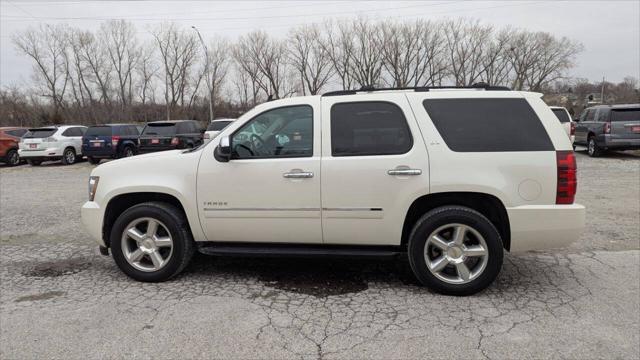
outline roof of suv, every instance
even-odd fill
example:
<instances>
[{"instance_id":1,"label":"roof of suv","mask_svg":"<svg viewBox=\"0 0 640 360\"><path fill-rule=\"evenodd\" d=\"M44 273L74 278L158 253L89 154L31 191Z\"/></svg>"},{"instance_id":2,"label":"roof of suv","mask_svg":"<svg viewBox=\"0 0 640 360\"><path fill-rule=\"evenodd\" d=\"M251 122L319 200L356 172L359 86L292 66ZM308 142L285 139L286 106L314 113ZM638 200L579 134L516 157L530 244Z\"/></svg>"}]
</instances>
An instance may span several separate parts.
<instances>
[{"instance_id":1,"label":"roof of suv","mask_svg":"<svg viewBox=\"0 0 640 360\"><path fill-rule=\"evenodd\" d=\"M606 105L608 104L604 104L602 105L597 105L589 107L588 109L599 108L604 108L619 109L636 108L640 107L640 104L612 104Z\"/></svg>"},{"instance_id":2,"label":"roof of suv","mask_svg":"<svg viewBox=\"0 0 640 360\"><path fill-rule=\"evenodd\" d=\"M161 120L159 121L154 121L146 123L148 124L159 124L166 123L170 124L172 123L189 122L193 122L197 120Z\"/></svg>"}]
</instances>

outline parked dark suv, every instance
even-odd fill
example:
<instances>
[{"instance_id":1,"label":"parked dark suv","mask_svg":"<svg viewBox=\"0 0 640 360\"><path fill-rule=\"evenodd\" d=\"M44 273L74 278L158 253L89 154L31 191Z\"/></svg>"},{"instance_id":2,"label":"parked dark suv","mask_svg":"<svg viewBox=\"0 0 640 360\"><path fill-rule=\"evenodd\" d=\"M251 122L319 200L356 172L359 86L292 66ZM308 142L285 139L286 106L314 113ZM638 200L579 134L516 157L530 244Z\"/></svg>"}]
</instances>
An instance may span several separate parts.
<instances>
[{"instance_id":1,"label":"parked dark suv","mask_svg":"<svg viewBox=\"0 0 640 360\"><path fill-rule=\"evenodd\" d=\"M603 151L610 150L629 150L640 149L640 104L626 104L624 105L598 105L584 110L576 126L575 133L575 144L587 146L589 156L594 157L601 155Z\"/></svg>"},{"instance_id":2,"label":"parked dark suv","mask_svg":"<svg viewBox=\"0 0 640 360\"><path fill-rule=\"evenodd\" d=\"M88 128L82 139L82 154L85 155L92 164L98 164L101 159L109 158L113 159L117 158L133 156L137 153L137 144L139 133L137 126L130 124L106 124L104 125L92 126Z\"/></svg>"},{"instance_id":3,"label":"parked dark suv","mask_svg":"<svg viewBox=\"0 0 640 360\"><path fill-rule=\"evenodd\" d=\"M193 120L173 120L169 121L158 121L148 123L144 129L139 139L139 150L141 153L146 152L151 152L178 149L192 148L200 145L203 141L203 130L197 121Z\"/></svg>"}]
</instances>

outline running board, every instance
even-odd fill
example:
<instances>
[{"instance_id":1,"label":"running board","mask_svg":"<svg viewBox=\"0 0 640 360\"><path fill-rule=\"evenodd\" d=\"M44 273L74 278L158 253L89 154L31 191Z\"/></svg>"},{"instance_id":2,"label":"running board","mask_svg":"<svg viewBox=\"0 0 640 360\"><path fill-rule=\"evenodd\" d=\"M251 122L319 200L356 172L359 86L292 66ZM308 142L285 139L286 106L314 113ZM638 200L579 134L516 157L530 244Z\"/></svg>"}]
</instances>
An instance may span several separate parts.
<instances>
[{"instance_id":1,"label":"running board","mask_svg":"<svg viewBox=\"0 0 640 360\"><path fill-rule=\"evenodd\" d=\"M278 244L246 244L214 243L209 242L199 245L198 251L206 255L223 256L271 257L392 257L403 253L400 247L386 246L358 246L304 245Z\"/></svg>"}]
</instances>

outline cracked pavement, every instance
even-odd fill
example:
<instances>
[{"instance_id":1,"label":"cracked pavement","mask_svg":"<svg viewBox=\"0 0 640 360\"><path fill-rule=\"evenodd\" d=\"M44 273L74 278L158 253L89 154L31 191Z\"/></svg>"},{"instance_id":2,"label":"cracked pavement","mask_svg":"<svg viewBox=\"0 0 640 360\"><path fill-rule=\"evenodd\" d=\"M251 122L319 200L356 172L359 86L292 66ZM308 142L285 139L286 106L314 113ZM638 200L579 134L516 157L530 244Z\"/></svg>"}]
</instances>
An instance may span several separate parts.
<instances>
[{"instance_id":1,"label":"cracked pavement","mask_svg":"<svg viewBox=\"0 0 640 360\"><path fill-rule=\"evenodd\" d=\"M148 284L132 281L121 273L110 258L101 256L79 223L79 208L86 196L86 179L92 166L86 163L65 167L52 164L39 168L22 167L0 170L0 359L46 358L350 358L640 358L640 156L622 154L592 160L580 152L578 202L587 205L587 229L579 242L565 249L506 256L501 275L489 289L477 295L465 298L441 296L417 285L405 260L273 259L223 258L198 255L184 273L168 283Z\"/></svg>"}]
</instances>

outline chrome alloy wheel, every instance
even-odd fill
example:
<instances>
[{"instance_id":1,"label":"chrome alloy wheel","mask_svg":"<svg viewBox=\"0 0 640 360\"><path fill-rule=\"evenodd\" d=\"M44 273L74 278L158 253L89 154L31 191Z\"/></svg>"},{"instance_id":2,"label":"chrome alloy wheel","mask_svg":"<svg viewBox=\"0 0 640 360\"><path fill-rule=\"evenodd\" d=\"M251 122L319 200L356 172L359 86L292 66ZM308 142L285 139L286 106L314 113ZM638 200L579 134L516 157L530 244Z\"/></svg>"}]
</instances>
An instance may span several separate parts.
<instances>
[{"instance_id":1,"label":"chrome alloy wheel","mask_svg":"<svg viewBox=\"0 0 640 360\"><path fill-rule=\"evenodd\" d=\"M467 225L454 223L441 226L430 234L426 242L424 250L424 258L430 272L441 281L452 284L464 284L472 281L480 276L486 267L489 255L486 241L478 231Z\"/></svg>"},{"instance_id":2,"label":"chrome alloy wheel","mask_svg":"<svg viewBox=\"0 0 640 360\"><path fill-rule=\"evenodd\" d=\"M75 153L71 150L67 150L64 155L65 157L66 162L69 164L73 164L75 161Z\"/></svg>"},{"instance_id":3,"label":"chrome alloy wheel","mask_svg":"<svg viewBox=\"0 0 640 360\"><path fill-rule=\"evenodd\" d=\"M591 139L589 139L588 144L588 154L592 156L595 152L595 148L596 144L595 145L595 140Z\"/></svg>"},{"instance_id":4,"label":"chrome alloy wheel","mask_svg":"<svg viewBox=\"0 0 640 360\"><path fill-rule=\"evenodd\" d=\"M134 220L126 226L121 239L121 245L123 254L128 263L138 270L146 272L152 272L160 270L167 264L173 253L173 240L166 226L161 222L152 218L145 217Z\"/></svg>"}]
</instances>

